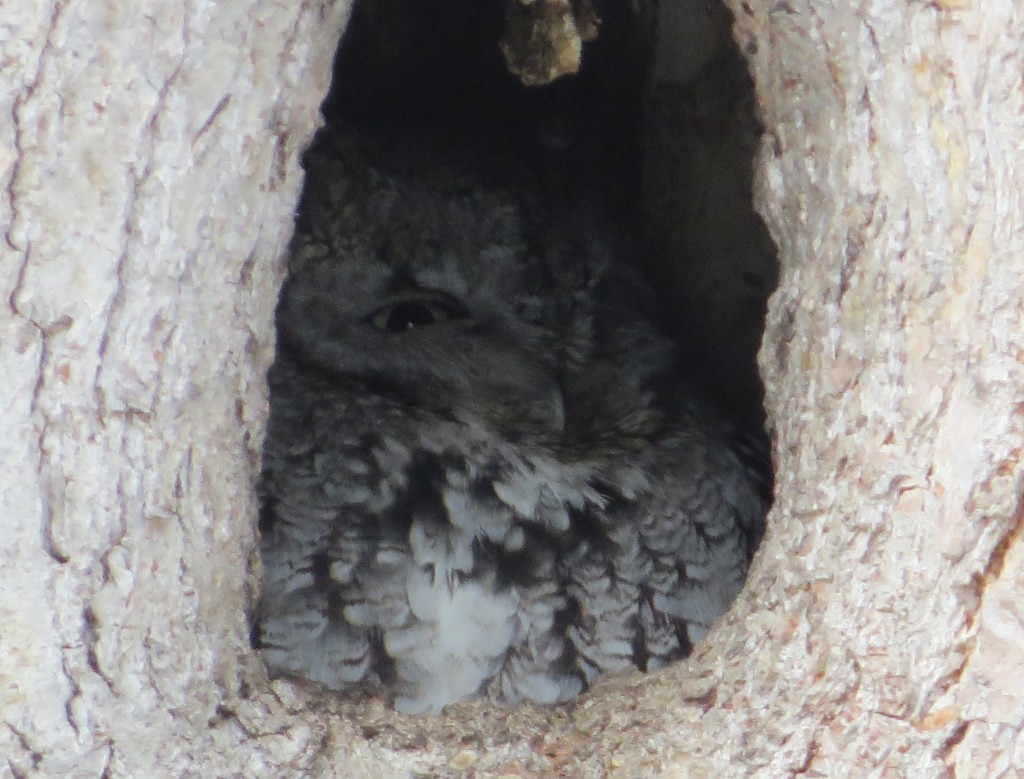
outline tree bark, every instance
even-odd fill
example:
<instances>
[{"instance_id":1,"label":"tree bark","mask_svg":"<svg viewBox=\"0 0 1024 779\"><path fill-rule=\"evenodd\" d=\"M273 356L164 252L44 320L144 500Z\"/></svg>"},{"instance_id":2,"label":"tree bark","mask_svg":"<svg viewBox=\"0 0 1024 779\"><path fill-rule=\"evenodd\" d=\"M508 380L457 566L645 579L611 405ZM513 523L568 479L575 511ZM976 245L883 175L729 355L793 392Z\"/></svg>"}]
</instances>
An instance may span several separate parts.
<instances>
[{"instance_id":1,"label":"tree bark","mask_svg":"<svg viewBox=\"0 0 1024 779\"><path fill-rule=\"evenodd\" d=\"M775 442L778 499L744 595L692 657L663 673L610 679L572 706L553 711L458 705L447 717L401 718L374 701L348 701L286 682L269 683L248 644L247 611L258 579L253 488L266 409L265 370L272 356L272 312L300 179L296 156L311 135L346 3L168 5L140 1L133 5L48 4L44 9L1 8L0 157L1 203L0 414L0 775L21 777L324 776L472 775L477 776L1006 777L1024 774L1024 561L1021 450L1024 445L1024 91L1024 20L1013 1L906 3L730 0L740 46L750 60L765 128L756 174L756 202L780 251L781 271L760 359Z\"/></svg>"},{"instance_id":2,"label":"tree bark","mask_svg":"<svg viewBox=\"0 0 1024 779\"><path fill-rule=\"evenodd\" d=\"M0 301L0 409L0 567L0 775L62 777L228 775L266 749L216 719L220 705L243 689L249 655L246 610L255 581L253 489L266 407L265 372L273 351L272 314L301 174L296 157L311 136L348 4L310 1L296 3L139 2L6 4L0 10L0 192Z\"/></svg>"}]
</instances>

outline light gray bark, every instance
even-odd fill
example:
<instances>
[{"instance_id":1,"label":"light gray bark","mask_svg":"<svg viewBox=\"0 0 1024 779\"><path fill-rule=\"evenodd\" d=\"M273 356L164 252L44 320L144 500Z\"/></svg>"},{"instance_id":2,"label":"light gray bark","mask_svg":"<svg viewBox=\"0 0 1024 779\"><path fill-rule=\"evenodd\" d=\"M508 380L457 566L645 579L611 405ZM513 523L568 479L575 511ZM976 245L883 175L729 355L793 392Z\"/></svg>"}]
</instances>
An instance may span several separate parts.
<instances>
[{"instance_id":1,"label":"light gray bark","mask_svg":"<svg viewBox=\"0 0 1024 779\"><path fill-rule=\"evenodd\" d=\"M735 3L741 46L750 53L767 132L763 142L757 199L783 258L782 282L772 302L761 360L775 425L779 503L773 515L773 536L752 580L758 614L746 623L752 648L764 642L773 670L748 679L750 693L730 694L731 707L748 712L769 701L769 713L749 747L769 756L777 770L824 776L1005 776L1024 768L1020 739L1024 716L1024 613L1021 544L1024 354L1024 221L1019 194L1024 186L1024 95L1020 88L1024 21L1015 2L888 5L868 2L823 7L812 2L758 7L751 14Z\"/></svg>"},{"instance_id":2,"label":"light gray bark","mask_svg":"<svg viewBox=\"0 0 1024 779\"><path fill-rule=\"evenodd\" d=\"M741 46L750 58L766 129L757 171L757 202L780 249L782 268L761 357L776 440L777 504L745 595L692 658L663 674L612 679L569 709L500 711L469 703L445 718L401 719L375 703L345 703L287 683L268 684L249 649L245 610L255 583L253 483L265 410L264 372L272 352L271 315L300 178L296 156L312 131L346 5L193 3L180 6L142 1L130 6L72 3L0 8L0 177L5 195L0 201L0 469L0 776L394 776L473 769L476 776L1015 776L1024 770L1024 554L1020 455L1024 440L1024 222L1019 193L1024 190L1024 20L1012 0L894 4L732 1Z\"/></svg>"},{"instance_id":3,"label":"light gray bark","mask_svg":"<svg viewBox=\"0 0 1024 779\"><path fill-rule=\"evenodd\" d=\"M264 373L272 353L272 312L301 176L296 157L314 128L346 7L329 3L6 3L0 10L0 230L0 374L0 524L0 775L102 776L222 775L260 754L259 742L245 742L233 724L217 724L217 707L241 689L248 655L245 607L253 585L254 475L266 404Z\"/></svg>"}]
</instances>

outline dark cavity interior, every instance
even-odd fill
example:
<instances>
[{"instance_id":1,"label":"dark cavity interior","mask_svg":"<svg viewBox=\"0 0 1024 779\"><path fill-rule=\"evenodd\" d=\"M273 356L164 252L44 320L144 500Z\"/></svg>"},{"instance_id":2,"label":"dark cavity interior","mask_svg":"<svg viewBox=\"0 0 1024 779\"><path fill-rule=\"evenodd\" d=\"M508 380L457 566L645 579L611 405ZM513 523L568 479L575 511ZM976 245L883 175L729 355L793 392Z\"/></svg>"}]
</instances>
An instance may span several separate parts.
<instances>
[{"instance_id":1,"label":"dark cavity interior","mask_svg":"<svg viewBox=\"0 0 1024 779\"><path fill-rule=\"evenodd\" d=\"M349 682L372 678L416 688L418 677L386 664L410 651L398 629L386 634L359 606L375 599L362 586L378 573L373 545L392 532L403 559L413 560L408 586L433 597L435 547L412 552L412 527L424 538L456 536L465 560L439 556L457 575L487 582L493 566L497 590L521 585L525 604L557 565L566 597L553 606L538 595L531 603L553 615L548 634L563 648L542 675L541 693L526 700L561 701L578 685L622 660L619 647L632 646L631 662L644 671L691 650L700 609L718 608L717 597L740 580L730 577L759 541L771 480L761 434L762 390L756 364L767 298L777 281L773 246L751 204L752 162L760 132L744 59L731 43L728 13L704 0L581 0L570 7L556 2L497 0L357 0L338 52L331 91L322 107L327 124L346 129L319 139L338 156L310 154L305 163L324 165L305 194L298 236L356 261L283 299L282 354L306 367L295 383L279 380L277 405L272 404L263 558L270 576L255 639L282 674L297 672L341 689ZM559 454L573 511L558 513L560 497L522 511L504 447L463 449L464 430L432 450L418 438L414 447L439 474L395 462L377 428L401 400L402 412L424 407L433 413L409 416L434 434L434 420L480 420L524 454ZM474 172L467 180L426 165L444 195L399 199L407 141L415 141L415 161L453 161ZM611 621L626 639L604 642L590 615L606 613L597 585L613 579L638 590L634 615ZM344 402L309 425L326 377L342 385L353 373L376 405L362 417L343 391ZM680 518L645 531L645 546L615 541L631 495L655 517ZM311 649L323 617L360 626L350 644L337 640L330 648L342 659L327 669ZM692 407L678 401L676 378L694 381L741 426L701 424L718 416L703 402ZM451 475L452 495L498 508L462 514L484 524L471 541L450 519L459 512L441 501ZM634 263L659 295L653 305L630 273L604 275L589 259ZM308 455L295 431L315 440L337 472L290 460ZM657 501L680 487L680 494L697 501L689 519L667 511ZM592 458L598 499L574 484L573 467ZM480 195L501 175L503 191L525 196L478 209ZM514 237L486 259L491 244L468 241L476 226ZM616 465L640 454L654 486L635 488L631 470ZM675 341L683 354L682 366L643 320L649 313ZM393 498L388 510L372 509L361 495L359 480ZM473 360L446 373L432 368L442 348ZM405 300L406 277L419 259L426 292ZM283 597L275 602L275 586L305 582L312 601ZM516 301L515 338L493 323ZM704 590L674 588L721 564ZM637 585L631 573L648 563L667 573ZM479 295L499 316L456 299L461 290ZM587 220L547 206L565 201L584 204ZM409 710L438 705L441 693L409 698ZM574 550L604 563L573 573ZM469 334L465 339L420 340L420 331ZM458 282L427 289L458 263ZM431 229L402 228L402 208ZM502 216L520 206L529 227L517 232L515 219ZM368 312L351 300L370 288L375 296ZM319 501L339 512L325 531ZM317 211L319 194L340 192L329 208ZM373 164L360 154L364 146L386 159ZM288 500L315 510L290 516ZM396 636L398 649L386 653L382 635ZM601 296L601 307L578 306L588 295ZM541 181L544 199L524 197ZM301 250L291 256L293 271L301 271ZM345 489L350 458L355 489Z\"/></svg>"}]
</instances>

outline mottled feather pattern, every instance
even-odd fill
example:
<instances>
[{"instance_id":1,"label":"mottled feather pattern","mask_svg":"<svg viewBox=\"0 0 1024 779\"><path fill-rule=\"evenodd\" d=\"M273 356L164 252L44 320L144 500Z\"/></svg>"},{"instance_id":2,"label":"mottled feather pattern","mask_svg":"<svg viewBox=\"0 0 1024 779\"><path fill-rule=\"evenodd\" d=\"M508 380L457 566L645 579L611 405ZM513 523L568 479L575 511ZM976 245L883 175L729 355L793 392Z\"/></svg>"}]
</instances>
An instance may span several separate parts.
<instances>
[{"instance_id":1,"label":"mottled feather pattern","mask_svg":"<svg viewBox=\"0 0 1024 779\"><path fill-rule=\"evenodd\" d=\"M389 689L399 710L425 713L476 695L500 702L560 703L580 693L601 674L634 667L652 670L686 654L739 592L767 506L755 472L740 455L736 430L688 385L672 344L635 307L645 288L616 258L622 243L608 235L589 207L518 168L462 154L458 160L419 146L369 142L343 130L325 133L306 159L309 177L291 253L293 273L279 308L280 354L270 373L271 411L263 467L263 579L255 636L271 674L306 678L339 689L372 682Z\"/></svg>"}]
</instances>

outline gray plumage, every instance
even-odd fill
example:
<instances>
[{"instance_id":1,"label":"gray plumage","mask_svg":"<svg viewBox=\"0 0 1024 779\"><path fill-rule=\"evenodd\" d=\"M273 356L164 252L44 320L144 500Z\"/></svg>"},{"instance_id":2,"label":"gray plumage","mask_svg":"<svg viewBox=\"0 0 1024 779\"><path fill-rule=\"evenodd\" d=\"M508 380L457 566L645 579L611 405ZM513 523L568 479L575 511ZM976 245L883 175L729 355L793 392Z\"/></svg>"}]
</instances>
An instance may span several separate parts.
<instances>
[{"instance_id":1,"label":"gray plumage","mask_svg":"<svg viewBox=\"0 0 1024 779\"><path fill-rule=\"evenodd\" d=\"M758 473L745 462L737 433L682 378L673 345L638 313L645 289L611 259L619 251L590 209L523 169L396 144L374 144L347 133L324 134L307 158L308 180L292 250L293 274L279 305L279 356L270 373L271 410L261 483L263 580L255 637L271 674L303 677L339 689L371 681L385 685L403 712L434 712L448 703L479 695L501 702L559 703L575 696L600 674L632 667L654 669L686 654L739 592L763 519L766 503Z\"/></svg>"}]
</instances>

